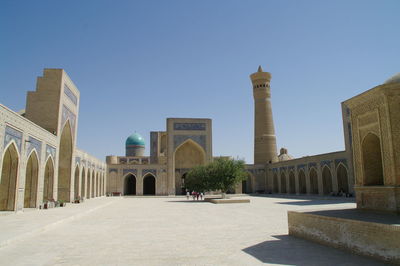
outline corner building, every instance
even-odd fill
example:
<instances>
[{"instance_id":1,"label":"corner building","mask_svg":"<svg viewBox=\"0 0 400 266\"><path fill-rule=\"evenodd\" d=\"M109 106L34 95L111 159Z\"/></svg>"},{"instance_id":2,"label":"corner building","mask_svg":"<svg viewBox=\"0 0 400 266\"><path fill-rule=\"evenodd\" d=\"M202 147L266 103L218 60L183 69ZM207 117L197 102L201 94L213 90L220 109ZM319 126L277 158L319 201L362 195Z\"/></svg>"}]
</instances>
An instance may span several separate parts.
<instances>
[{"instance_id":1,"label":"corner building","mask_svg":"<svg viewBox=\"0 0 400 266\"><path fill-rule=\"evenodd\" d=\"M0 165L1 169L0 182L0 211L21 211L25 208L39 208L45 201L60 200L72 203L75 199L99 197L105 194L106 176L106 164L100 160L81 150L76 147L79 112L80 93L76 86L63 69L44 69L43 76L38 77L36 90L28 92L25 110L15 112L0 104Z\"/></svg>"}]
</instances>

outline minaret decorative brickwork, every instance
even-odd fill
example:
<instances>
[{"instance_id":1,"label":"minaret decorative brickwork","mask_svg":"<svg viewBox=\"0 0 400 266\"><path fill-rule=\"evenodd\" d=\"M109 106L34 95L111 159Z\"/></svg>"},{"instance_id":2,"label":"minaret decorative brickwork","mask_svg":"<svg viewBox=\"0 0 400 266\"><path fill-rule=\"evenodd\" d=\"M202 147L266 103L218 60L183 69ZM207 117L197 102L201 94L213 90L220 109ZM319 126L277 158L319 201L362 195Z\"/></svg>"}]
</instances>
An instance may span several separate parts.
<instances>
[{"instance_id":1,"label":"minaret decorative brickwork","mask_svg":"<svg viewBox=\"0 0 400 266\"><path fill-rule=\"evenodd\" d=\"M271 102L270 84L271 74L267 72L264 72L260 65L258 71L250 75L253 86L253 93L255 104L254 129L254 164L263 164L277 161L277 150L276 139L273 120Z\"/></svg>"}]
</instances>

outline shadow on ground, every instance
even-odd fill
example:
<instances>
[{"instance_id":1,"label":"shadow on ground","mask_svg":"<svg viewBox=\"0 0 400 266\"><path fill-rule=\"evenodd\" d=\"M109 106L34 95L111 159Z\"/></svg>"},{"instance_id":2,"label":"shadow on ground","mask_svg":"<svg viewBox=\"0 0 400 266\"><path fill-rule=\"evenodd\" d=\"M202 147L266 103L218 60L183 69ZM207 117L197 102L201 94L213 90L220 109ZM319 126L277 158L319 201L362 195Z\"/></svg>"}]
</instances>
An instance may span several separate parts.
<instances>
[{"instance_id":1,"label":"shadow on ground","mask_svg":"<svg viewBox=\"0 0 400 266\"><path fill-rule=\"evenodd\" d=\"M254 257L263 263L272 264L297 265L305 266L314 265L361 265L365 266L370 265L386 265L377 261L332 248L287 235L272 236L277 240L269 240L247 248L243 249L244 252Z\"/></svg>"}]
</instances>

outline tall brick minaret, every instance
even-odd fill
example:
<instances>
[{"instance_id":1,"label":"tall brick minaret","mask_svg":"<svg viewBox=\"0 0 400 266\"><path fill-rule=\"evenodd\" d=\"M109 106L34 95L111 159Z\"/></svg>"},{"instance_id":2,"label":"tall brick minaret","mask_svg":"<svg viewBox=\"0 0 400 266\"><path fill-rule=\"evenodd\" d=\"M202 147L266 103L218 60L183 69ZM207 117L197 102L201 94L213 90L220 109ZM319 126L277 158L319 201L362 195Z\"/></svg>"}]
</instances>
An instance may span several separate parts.
<instances>
[{"instance_id":1,"label":"tall brick minaret","mask_svg":"<svg viewBox=\"0 0 400 266\"><path fill-rule=\"evenodd\" d=\"M277 161L277 150L276 139L273 120L271 102L270 84L271 74L267 72L264 72L260 65L258 71L250 75L253 86L253 93L255 104L254 129L254 164L263 164Z\"/></svg>"}]
</instances>

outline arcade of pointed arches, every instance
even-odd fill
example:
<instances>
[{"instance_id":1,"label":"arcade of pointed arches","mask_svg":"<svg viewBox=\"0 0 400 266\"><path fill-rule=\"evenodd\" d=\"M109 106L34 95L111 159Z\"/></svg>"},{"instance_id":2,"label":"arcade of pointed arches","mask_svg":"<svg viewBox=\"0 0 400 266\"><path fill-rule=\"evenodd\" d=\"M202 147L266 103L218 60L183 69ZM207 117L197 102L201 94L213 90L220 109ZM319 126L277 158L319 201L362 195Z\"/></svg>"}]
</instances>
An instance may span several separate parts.
<instances>
[{"instance_id":1,"label":"arcade of pointed arches","mask_svg":"<svg viewBox=\"0 0 400 266\"><path fill-rule=\"evenodd\" d=\"M69 121L67 121L61 134L59 152L58 168L57 170L54 158L51 154L46 155L44 162L41 155L35 147L30 150L24 150L30 153L25 156L21 155L19 149L20 148L14 140L10 140L4 148L1 158L0 195L0 211L15 211L18 207L17 199L19 193L23 193L23 201L20 208L39 208L42 203L56 199L71 202L76 199L97 197L105 195L106 183L105 169L101 169L91 162L94 167L88 167L82 163L72 164L74 157L72 156L73 146L71 131ZM58 173L58 186L55 187L56 170ZM88 181L88 177L97 177L91 182ZM17 189L21 187L25 188L21 192ZM31 142L27 140L24 142ZM25 165L24 169L21 168Z\"/></svg>"},{"instance_id":2,"label":"arcade of pointed arches","mask_svg":"<svg viewBox=\"0 0 400 266\"><path fill-rule=\"evenodd\" d=\"M280 169L273 172L270 184L267 185L268 189L273 193L294 194L309 194L330 195L339 193L348 194L350 193L350 186L348 169L341 161L335 168L336 171L332 171L331 166L325 165L321 167L320 174L315 166L307 167L296 169L286 170Z\"/></svg>"}]
</instances>

